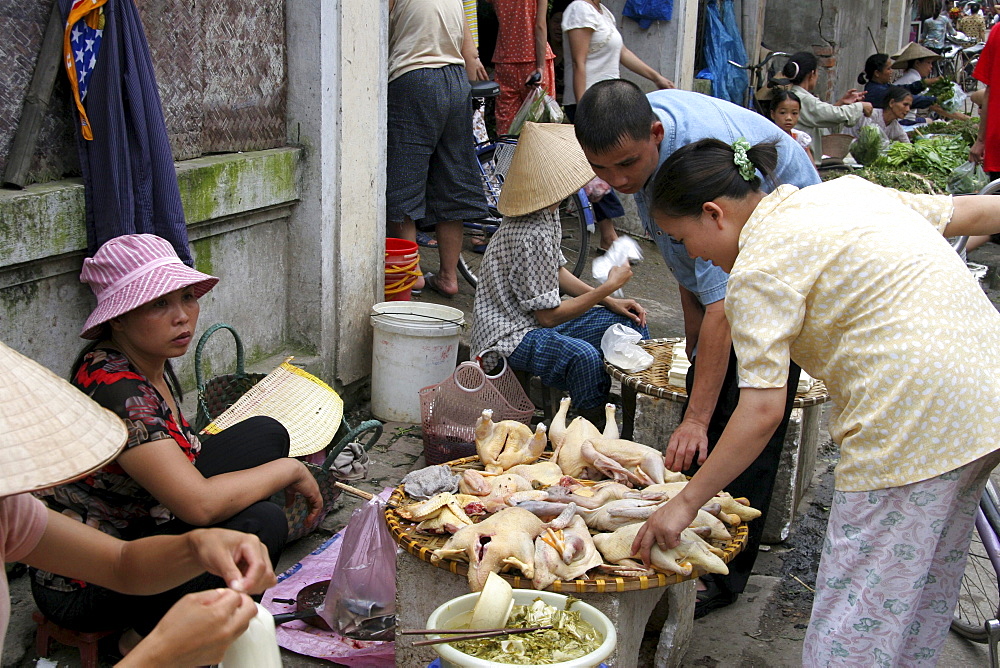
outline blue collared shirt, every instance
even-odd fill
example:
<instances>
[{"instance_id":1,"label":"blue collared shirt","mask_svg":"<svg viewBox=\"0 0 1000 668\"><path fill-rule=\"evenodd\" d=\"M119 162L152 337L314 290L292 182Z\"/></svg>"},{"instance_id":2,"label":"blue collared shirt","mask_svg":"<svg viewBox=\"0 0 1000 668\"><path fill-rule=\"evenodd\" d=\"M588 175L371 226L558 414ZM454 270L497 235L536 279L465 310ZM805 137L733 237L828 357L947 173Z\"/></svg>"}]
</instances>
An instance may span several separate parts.
<instances>
[{"instance_id":1,"label":"blue collared shirt","mask_svg":"<svg viewBox=\"0 0 1000 668\"><path fill-rule=\"evenodd\" d=\"M664 136L659 148L659 166L678 148L705 138L714 138L730 143L743 136L753 145L767 141L776 141L778 145L778 164L775 175L776 185L788 183L801 188L821 182L807 153L786 133L765 117L729 102L694 92L672 89L656 91L646 95L664 128ZM720 268L705 260L691 258L682 244L660 230L651 219L648 203L652 197L651 189L653 177L635 197L641 219L646 230L656 242L665 261L680 285L695 294L704 306L724 299L728 274ZM773 188L769 182L763 186L767 193Z\"/></svg>"}]
</instances>

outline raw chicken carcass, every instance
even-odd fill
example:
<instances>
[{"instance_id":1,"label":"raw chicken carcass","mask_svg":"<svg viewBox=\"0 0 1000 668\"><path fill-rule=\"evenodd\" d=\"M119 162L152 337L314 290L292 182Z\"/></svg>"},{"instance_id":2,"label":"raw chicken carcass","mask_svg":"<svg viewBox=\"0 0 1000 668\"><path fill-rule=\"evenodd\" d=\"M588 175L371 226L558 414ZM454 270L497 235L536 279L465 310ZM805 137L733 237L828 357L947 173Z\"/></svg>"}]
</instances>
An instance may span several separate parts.
<instances>
[{"instance_id":1,"label":"raw chicken carcass","mask_svg":"<svg viewBox=\"0 0 1000 668\"><path fill-rule=\"evenodd\" d=\"M479 496L487 512L493 513L507 506L507 500L512 494L519 492L532 491L532 485L521 476L509 474L487 476L477 471L467 470L462 474L460 485L461 492Z\"/></svg>"},{"instance_id":2,"label":"raw chicken carcass","mask_svg":"<svg viewBox=\"0 0 1000 668\"><path fill-rule=\"evenodd\" d=\"M548 488L548 496L547 500L566 503L572 502L583 508L590 509L596 509L611 501L625 498L632 489L622 484L611 481L605 481L590 487L581 484L572 488L567 486L559 485Z\"/></svg>"},{"instance_id":3,"label":"raw chicken carcass","mask_svg":"<svg viewBox=\"0 0 1000 668\"><path fill-rule=\"evenodd\" d=\"M506 420L496 423L492 421L493 410L485 409L477 421L475 428L475 441L477 452L487 473L500 473L517 465L535 463L547 445L546 428L543 424L539 424L534 434L526 424L512 420Z\"/></svg>"},{"instance_id":4,"label":"raw chicken carcass","mask_svg":"<svg viewBox=\"0 0 1000 668\"><path fill-rule=\"evenodd\" d=\"M563 476L563 472L555 462L551 461L545 461L532 464L523 464L512 467L505 472L518 475L528 480L533 486L540 487L549 487L554 485L558 485Z\"/></svg>"},{"instance_id":5,"label":"raw chicken carcass","mask_svg":"<svg viewBox=\"0 0 1000 668\"><path fill-rule=\"evenodd\" d=\"M624 439L602 438L587 439L581 444L580 451L581 457L587 462L588 466L598 470L605 476L625 484L646 485L664 483L665 469L663 455L657 450L648 446Z\"/></svg>"},{"instance_id":6,"label":"raw chicken carcass","mask_svg":"<svg viewBox=\"0 0 1000 668\"><path fill-rule=\"evenodd\" d=\"M443 546L432 553L431 560L435 562L446 557L465 555L469 562L468 580L471 591L481 591L490 572L499 572L508 567L516 567L529 579L534 576L534 540L546 529L546 524L533 514L520 508L510 507L500 511L477 524L465 527L452 536ZM567 509L567 517L572 514L572 509Z\"/></svg>"},{"instance_id":7,"label":"raw chicken carcass","mask_svg":"<svg viewBox=\"0 0 1000 668\"><path fill-rule=\"evenodd\" d=\"M558 579L566 581L581 577L589 570L602 564L603 560L596 547L584 520L578 516L574 516L566 528L557 528L549 527L535 539L534 572L531 585L536 589L544 589Z\"/></svg>"},{"instance_id":8,"label":"raw chicken carcass","mask_svg":"<svg viewBox=\"0 0 1000 668\"><path fill-rule=\"evenodd\" d=\"M728 574L728 568L721 558L723 552L711 546L689 527L681 533L679 545L669 550L661 550L655 543L652 547L650 555L652 567L660 571L677 573L683 576L689 576L696 565L709 573ZM597 548L609 563L642 569L632 552L631 546L642 525L634 524L619 529L609 534L599 534L593 538Z\"/></svg>"},{"instance_id":9,"label":"raw chicken carcass","mask_svg":"<svg viewBox=\"0 0 1000 668\"><path fill-rule=\"evenodd\" d=\"M561 401L559 410L552 420L550 431L550 438L554 447L552 461L556 462L565 475L575 478L599 479L602 475L586 461L581 454L580 449L585 440L602 437L602 435L592 423L581 416L576 418L567 426L566 419L571 399L565 398ZM610 438L618 438L618 430L614 418L615 408L613 404L606 404L607 417L604 436Z\"/></svg>"},{"instance_id":10,"label":"raw chicken carcass","mask_svg":"<svg viewBox=\"0 0 1000 668\"><path fill-rule=\"evenodd\" d=\"M576 507L576 513L581 516L590 528L599 531L612 531L626 525L636 523L642 523L657 506L657 502L637 499L623 499L610 501L599 508L591 509ZM566 504L549 501L527 501L520 503L517 507L527 510L544 519L555 517L564 511ZM648 513L637 509L648 508Z\"/></svg>"},{"instance_id":11,"label":"raw chicken carcass","mask_svg":"<svg viewBox=\"0 0 1000 668\"><path fill-rule=\"evenodd\" d=\"M454 533L463 527L474 524L466 511L467 507L473 514L481 514L485 511L479 498L466 495L455 495L448 493L439 493L427 500L406 505L399 508L397 512L402 517L411 521L419 522L416 531L424 533Z\"/></svg>"}]
</instances>

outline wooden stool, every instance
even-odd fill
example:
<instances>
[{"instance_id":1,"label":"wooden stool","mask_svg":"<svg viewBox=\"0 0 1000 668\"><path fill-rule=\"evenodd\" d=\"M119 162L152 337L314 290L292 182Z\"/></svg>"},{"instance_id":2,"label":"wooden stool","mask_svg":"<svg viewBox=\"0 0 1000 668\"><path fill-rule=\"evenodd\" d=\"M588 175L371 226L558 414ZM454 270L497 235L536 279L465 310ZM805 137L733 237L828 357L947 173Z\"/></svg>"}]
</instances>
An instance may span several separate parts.
<instances>
[{"instance_id":1,"label":"wooden stool","mask_svg":"<svg viewBox=\"0 0 1000 668\"><path fill-rule=\"evenodd\" d=\"M50 650L51 641L54 640L64 645L77 648L80 655L82 668L98 668L98 640L117 632L113 630L93 632L82 632L74 631L61 627L49 620L41 613L36 611L31 615L37 626L35 644L35 649L37 657L47 657Z\"/></svg>"}]
</instances>

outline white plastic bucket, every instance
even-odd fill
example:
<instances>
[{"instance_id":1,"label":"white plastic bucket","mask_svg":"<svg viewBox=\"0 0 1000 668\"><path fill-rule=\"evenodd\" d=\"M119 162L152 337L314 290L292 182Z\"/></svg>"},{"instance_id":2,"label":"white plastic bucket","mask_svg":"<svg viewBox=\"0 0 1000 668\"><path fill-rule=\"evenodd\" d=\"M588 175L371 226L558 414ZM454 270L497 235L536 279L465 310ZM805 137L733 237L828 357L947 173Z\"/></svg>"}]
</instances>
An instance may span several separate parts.
<instances>
[{"instance_id":1,"label":"white plastic bucket","mask_svg":"<svg viewBox=\"0 0 1000 668\"><path fill-rule=\"evenodd\" d=\"M616 630L607 615L592 606L581 601L574 604L571 609L579 612L582 618L593 626L603 636L604 641L595 651L571 661L546 664L546 668L593 668L598 666L615 651L617 640ZM426 625L427 629L446 629L463 628L471 619L471 613L480 594L476 591L453 599L436 608L429 617ZM510 665L487 661L473 657L457 650L446 644L433 645L441 659L442 668L483 668ZM529 605L538 597L546 603L561 609L565 607L567 596L559 593L526 589L513 589L514 605ZM441 637L430 633L429 638Z\"/></svg>"},{"instance_id":2,"label":"white plastic bucket","mask_svg":"<svg viewBox=\"0 0 1000 668\"><path fill-rule=\"evenodd\" d=\"M381 302L372 307L372 320L374 328L371 394L371 409L376 418L389 421L421 423L419 389L444 381L456 368L460 334L464 319L463 311L447 306L416 302Z\"/></svg>"}]
</instances>

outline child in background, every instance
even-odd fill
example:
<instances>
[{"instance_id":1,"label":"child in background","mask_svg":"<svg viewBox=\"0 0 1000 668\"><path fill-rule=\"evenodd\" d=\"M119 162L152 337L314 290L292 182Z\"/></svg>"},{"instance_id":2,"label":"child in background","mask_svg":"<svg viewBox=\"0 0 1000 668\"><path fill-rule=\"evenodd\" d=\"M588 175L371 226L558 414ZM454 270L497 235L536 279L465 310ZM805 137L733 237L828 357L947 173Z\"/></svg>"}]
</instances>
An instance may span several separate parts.
<instances>
[{"instance_id":1,"label":"child in background","mask_svg":"<svg viewBox=\"0 0 1000 668\"><path fill-rule=\"evenodd\" d=\"M795 129L799 121L801 105L799 97L791 91L780 89L774 89L771 101L771 120L800 144L813 161L813 155L811 149L812 138L808 133Z\"/></svg>"}]
</instances>

